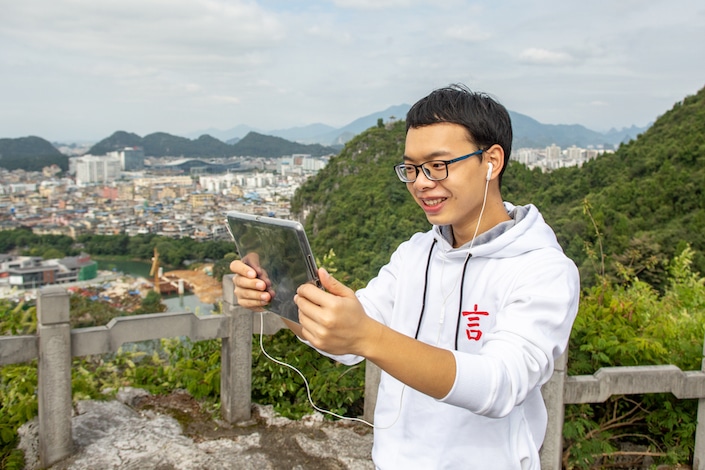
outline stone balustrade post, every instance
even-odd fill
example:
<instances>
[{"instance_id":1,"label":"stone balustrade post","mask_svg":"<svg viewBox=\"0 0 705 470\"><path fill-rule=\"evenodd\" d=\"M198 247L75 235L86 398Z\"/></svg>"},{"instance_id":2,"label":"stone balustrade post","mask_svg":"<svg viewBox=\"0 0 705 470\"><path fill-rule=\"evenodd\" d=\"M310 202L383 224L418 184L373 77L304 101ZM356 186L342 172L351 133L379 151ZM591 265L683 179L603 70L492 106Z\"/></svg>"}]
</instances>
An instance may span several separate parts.
<instances>
[{"instance_id":1,"label":"stone balustrade post","mask_svg":"<svg viewBox=\"0 0 705 470\"><path fill-rule=\"evenodd\" d=\"M252 358L251 348L253 333L253 315L251 311L238 306L234 292L233 275L225 275L223 279L223 314L229 317L227 334L222 338L221 359L221 413L223 418L230 423L251 420Z\"/></svg>"},{"instance_id":2,"label":"stone balustrade post","mask_svg":"<svg viewBox=\"0 0 705 470\"><path fill-rule=\"evenodd\" d=\"M547 408L548 420L546 435L540 453L541 466L542 470L560 470L562 467L562 438L564 419L564 392L567 364L568 352L567 350L554 362L554 371L550 379L542 388L542 395Z\"/></svg>"},{"instance_id":3,"label":"stone balustrade post","mask_svg":"<svg viewBox=\"0 0 705 470\"><path fill-rule=\"evenodd\" d=\"M65 289L57 286L49 286L41 288L37 301L38 367L38 411L39 433L39 456L42 467L47 467L69 456L73 450L73 444L71 423L72 407L71 382L71 365L72 361L71 342L71 329L69 321L69 296Z\"/></svg>"},{"instance_id":4,"label":"stone balustrade post","mask_svg":"<svg viewBox=\"0 0 705 470\"><path fill-rule=\"evenodd\" d=\"M373 423L374 419L374 412L376 405L379 384L381 377L381 369L375 364L368 360L365 365L365 384L364 405L363 418L370 423Z\"/></svg>"},{"instance_id":5,"label":"stone balustrade post","mask_svg":"<svg viewBox=\"0 0 705 470\"><path fill-rule=\"evenodd\" d=\"M697 422L693 455L693 463L692 470L705 470L705 398L698 399ZM703 354L704 357L701 361L701 370L705 372L705 343L704 341Z\"/></svg>"}]
</instances>

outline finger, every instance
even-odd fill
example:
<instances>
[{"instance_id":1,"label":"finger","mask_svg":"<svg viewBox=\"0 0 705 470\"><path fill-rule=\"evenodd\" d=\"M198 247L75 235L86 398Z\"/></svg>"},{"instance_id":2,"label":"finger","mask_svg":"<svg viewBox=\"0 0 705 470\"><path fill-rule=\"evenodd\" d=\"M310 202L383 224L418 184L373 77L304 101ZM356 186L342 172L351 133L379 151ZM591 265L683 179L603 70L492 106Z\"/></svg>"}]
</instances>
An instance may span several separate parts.
<instances>
[{"instance_id":1,"label":"finger","mask_svg":"<svg viewBox=\"0 0 705 470\"><path fill-rule=\"evenodd\" d=\"M324 268L319 268L319 275L321 278L321 282L324 288L329 292L337 296L346 296L354 295L354 291L343 284L327 272Z\"/></svg>"},{"instance_id":2,"label":"finger","mask_svg":"<svg viewBox=\"0 0 705 470\"><path fill-rule=\"evenodd\" d=\"M238 305L248 308L258 308L268 304L271 300L271 296L269 293L256 290L239 289L235 288L235 294Z\"/></svg>"},{"instance_id":3,"label":"finger","mask_svg":"<svg viewBox=\"0 0 705 470\"><path fill-rule=\"evenodd\" d=\"M250 278L240 276L236 276L234 281L235 287L244 290L266 291L268 287L267 283L261 279L255 278L252 279Z\"/></svg>"},{"instance_id":4,"label":"finger","mask_svg":"<svg viewBox=\"0 0 705 470\"><path fill-rule=\"evenodd\" d=\"M326 292L313 286L308 284L300 287L302 293L315 302L320 304L326 297L327 296L321 294L329 293L337 297L346 297L355 296L354 291L340 282L327 272L324 268L319 268L319 279Z\"/></svg>"},{"instance_id":5,"label":"finger","mask_svg":"<svg viewBox=\"0 0 705 470\"><path fill-rule=\"evenodd\" d=\"M318 343L318 339L321 327L319 322L320 315L317 314L320 308L306 299L298 296L294 298L297 305L299 308L299 323L301 326L301 338L310 342L314 345Z\"/></svg>"},{"instance_id":6,"label":"finger","mask_svg":"<svg viewBox=\"0 0 705 470\"><path fill-rule=\"evenodd\" d=\"M240 260L233 260L230 265L230 269L234 274L247 277L252 278L256 277L256 272L249 266Z\"/></svg>"},{"instance_id":7,"label":"finger","mask_svg":"<svg viewBox=\"0 0 705 470\"><path fill-rule=\"evenodd\" d=\"M299 296L302 300L307 302L304 305L312 304L318 306L322 306L328 303L326 297L332 295L315 286L309 283L299 286L296 292L298 298Z\"/></svg>"}]
</instances>

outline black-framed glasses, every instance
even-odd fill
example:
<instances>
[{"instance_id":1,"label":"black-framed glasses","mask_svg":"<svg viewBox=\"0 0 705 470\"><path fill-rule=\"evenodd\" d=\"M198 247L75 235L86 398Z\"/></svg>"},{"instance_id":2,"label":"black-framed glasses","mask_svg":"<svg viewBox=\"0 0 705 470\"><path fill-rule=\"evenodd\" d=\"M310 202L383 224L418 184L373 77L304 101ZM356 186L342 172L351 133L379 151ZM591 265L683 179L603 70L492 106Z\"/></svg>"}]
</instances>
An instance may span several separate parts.
<instances>
[{"instance_id":1,"label":"black-framed glasses","mask_svg":"<svg viewBox=\"0 0 705 470\"><path fill-rule=\"evenodd\" d=\"M394 166L395 171L400 180L405 183L413 183L417 179L420 169L428 179L434 181L445 180L448 176L448 165L481 154L485 151L481 149L471 153L451 160L438 160L428 161L418 165L407 163L398 164Z\"/></svg>"}]
</instances>

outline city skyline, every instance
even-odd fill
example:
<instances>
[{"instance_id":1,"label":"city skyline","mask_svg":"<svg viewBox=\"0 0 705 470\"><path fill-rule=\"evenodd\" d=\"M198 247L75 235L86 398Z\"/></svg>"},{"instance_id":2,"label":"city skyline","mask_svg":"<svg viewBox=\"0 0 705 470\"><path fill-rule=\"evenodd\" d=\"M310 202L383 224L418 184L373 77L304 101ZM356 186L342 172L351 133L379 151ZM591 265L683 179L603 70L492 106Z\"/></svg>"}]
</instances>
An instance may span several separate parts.
<instances>
[{"instance_id":1,"label":"city skyline","mask_svg":"<svg viewBox=\"0 0 705 470\"><path fill-rule=\"evenodd\" d=\"M320 123L339 128L360 117L397 105L411 104L434 88L457 82L491 94L511 110L548 124L579 124L596 131L648 125L686 96L695 94L704 85L705 63L696 59L705 42L705 6L695 0L664 2L657 0L568 4L554 0L543 2L521 2L394 0L320 0L308 2L276 0L105 2L48 1L18 2L0 0L3 10L0 58L0 128L5 139L36 135L54 141L96 140L120 129L142 135L160 131L183 136L211 128L224 130L243 125L270 131Z\"/></svg>"}]
</instances>

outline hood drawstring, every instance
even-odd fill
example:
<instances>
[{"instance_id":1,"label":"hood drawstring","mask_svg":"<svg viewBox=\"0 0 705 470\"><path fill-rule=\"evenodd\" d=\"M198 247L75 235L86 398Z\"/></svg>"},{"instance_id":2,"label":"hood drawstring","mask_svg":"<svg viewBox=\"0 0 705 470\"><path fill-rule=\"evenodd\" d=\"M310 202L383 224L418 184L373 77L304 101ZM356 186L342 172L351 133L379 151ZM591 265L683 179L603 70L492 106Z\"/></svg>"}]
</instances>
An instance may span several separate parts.
<instances>
[{"instance_id":1,"label":"hood drawstring","mask_svg":"<svg viewBox=\"0 0 705 470\"><path fill-rule=\"evenodd\" d=\"M421 309L416 332L414 338L417 339L419 334L425 311L425 305L429 280L428 278L430 269L430 264L433 252L437 242L435 238L429 251L425 271L425 278ZM460 289L457 319L455 337L455 342L454 349L458 350L458 338L462 313L463 289L467 266L472 254L468 253L463 265L463 268L460 280Z\"/></svg>"},{"instance_id":2,"label":"hood drawstring","mask_svg":"<svg viewBox=\"0 0 705 470\"><path fill-rule=\"evenodd\" d=\"M460 281L460 288L458 308L456 329L455 334L455 342L454 349L458 351L458 339L459 333L462 314L463 292L464 281L467 267L469 261L472 256L469 252L464 262L463 268Z\"/></svg>"},{"instance_id":3,"label":"hood drawstring","mask_svg":"<svg viewBox=\"0 0 705 470\"><path fill-rule=\"evenodd\" d=\"M418 339L419 334L422 321L425 310L425 306L426 296L428 285L428 278L430 267L430 263L433 251L437 242L438 241L434 238L433 242L429 251L425 271L425 278L421 310L416 331L414 339Z\"/></svg>"}]
</instances>

